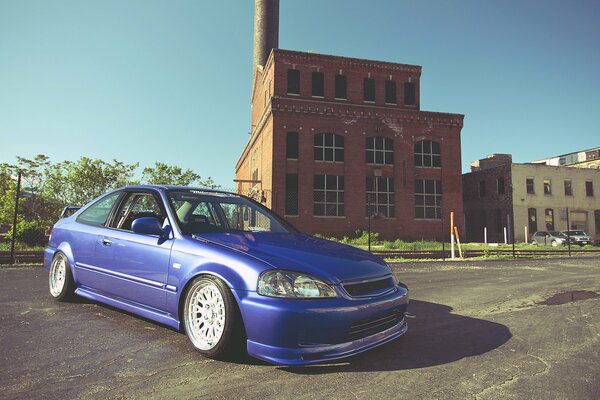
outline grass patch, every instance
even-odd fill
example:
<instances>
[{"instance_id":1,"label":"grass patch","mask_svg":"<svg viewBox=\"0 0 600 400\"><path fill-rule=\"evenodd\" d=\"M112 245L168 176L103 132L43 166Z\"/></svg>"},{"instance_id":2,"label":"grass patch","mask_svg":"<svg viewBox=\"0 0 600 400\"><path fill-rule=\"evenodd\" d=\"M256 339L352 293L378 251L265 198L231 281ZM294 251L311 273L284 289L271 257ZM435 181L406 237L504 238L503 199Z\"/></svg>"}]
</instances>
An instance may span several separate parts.
<instances>
[{"instance_id":1,"label":"grass patch","mask_svg":"<svg viewBox=\"0 0 600 400\"><path fill-rule=\"evenodd\" d=\"M43 251L46 247L45 245L41 245L31 246L21 242L15 242L15 250L18 251ZM10 251L11 249L11 243L9 242L1 242L0 245L0 251Z\"/></svg>"}]
</instances>

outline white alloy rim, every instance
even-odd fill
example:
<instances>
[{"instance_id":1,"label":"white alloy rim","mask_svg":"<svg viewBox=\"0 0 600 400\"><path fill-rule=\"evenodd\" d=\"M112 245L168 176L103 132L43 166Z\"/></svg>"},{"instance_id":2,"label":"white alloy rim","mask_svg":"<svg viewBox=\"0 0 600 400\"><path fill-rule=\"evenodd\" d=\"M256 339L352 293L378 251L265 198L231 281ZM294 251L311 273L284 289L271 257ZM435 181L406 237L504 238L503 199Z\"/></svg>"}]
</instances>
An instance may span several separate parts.
<instances>
[{"instance_id":1,"label":"white alloy rim","mask_svg":"<svg viewBox=\"0 0 600 400\"><path fill-rule=\"evenodd\" d=\"M50 292L53 297L57 297L61 294L63 290L65 285L66 271L66 261L64 257L59 255L55 257L51 265L49 276L49 284Z\"/></svg>"},{"instance_id":2,"label":"white alloy rim","mask_svg":"<svg viewBox=\"0 0 600 400\"><path fill-rule=\"evenodd\" d=\"M201 283L195 287L190 295L190 300L186 311L187 317L185 322L187 334L194 345L201 350L209 350L213 348L217 345L223 334L225 321L225 306L223 297L220 291L216 285L209 281Z\"/></svg>"}]
</instances>

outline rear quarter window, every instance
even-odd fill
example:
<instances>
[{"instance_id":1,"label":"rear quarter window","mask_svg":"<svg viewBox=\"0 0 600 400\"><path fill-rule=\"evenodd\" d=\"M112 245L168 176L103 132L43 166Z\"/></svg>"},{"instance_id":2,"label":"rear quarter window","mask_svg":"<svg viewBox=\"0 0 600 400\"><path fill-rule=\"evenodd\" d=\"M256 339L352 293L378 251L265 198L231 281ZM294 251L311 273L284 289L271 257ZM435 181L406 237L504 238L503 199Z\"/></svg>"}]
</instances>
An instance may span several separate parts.
<instances>
[{"instance_id":1,"label":"rear quarter window","mask_svg":"<svg viewBox=\"0 0 600 400\"><path fill-rule=\"evenodd\" d=\"M115 203L121 194L118 192L109 195L99 200L84 211L77 217L77 221L79 222L96 225L105 225L106 222Z\"/></svg>"}]
</instances>

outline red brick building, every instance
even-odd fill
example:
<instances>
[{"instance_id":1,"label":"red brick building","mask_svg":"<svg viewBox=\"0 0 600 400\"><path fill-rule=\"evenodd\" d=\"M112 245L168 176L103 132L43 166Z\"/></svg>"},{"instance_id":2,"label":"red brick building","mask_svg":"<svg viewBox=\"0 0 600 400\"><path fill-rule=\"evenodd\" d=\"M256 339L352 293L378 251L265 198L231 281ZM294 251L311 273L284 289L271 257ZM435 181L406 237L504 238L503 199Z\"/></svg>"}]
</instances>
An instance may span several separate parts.
<instances>
[{"instance_id":1,"label":"red brick building","mask_svg":"<svg viewBox=\"0 0 600 400\"><path fill-rule=\"evenodd\" d=\"M373 217L371 227L384 238L428 239L447 234L450 211L454 211L456 224L462 232L463 217L460 134L464 115L420 111L420 66L291 51L271 48L264 63L259 59L255 68L252 98L252 127L249 140L236 165L237 191L259 199L302 231L333 236L352 235L356 229L367 229L370 213ZM270 19L264 16L255 21L255 27ZM270 46L277 47L276 39Z\"/></svg>"}]
</instances>

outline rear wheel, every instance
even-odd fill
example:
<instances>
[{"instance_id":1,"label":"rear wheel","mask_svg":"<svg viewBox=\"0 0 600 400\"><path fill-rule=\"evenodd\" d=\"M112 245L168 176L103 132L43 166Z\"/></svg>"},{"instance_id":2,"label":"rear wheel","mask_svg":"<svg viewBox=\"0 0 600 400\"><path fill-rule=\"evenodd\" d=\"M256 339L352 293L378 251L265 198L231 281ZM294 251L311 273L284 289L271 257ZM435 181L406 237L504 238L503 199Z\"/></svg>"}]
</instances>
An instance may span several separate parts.
<instances>
[{"instance_id":1,"label":"rear wheel","mask_svg":"<svg viewBox=\"0 0 600 400\"><path fill-rule=\"evenodd\" d=\"M75 286L68 261L65 255L61 253L57 253L54 257L49 272L49 290L52 297L58 301L66 301L72 299L74 296Z\"/></svg>"},{"instance_id":2,"label":"rear wheel","mask_svg":"<svg viewBox=\"0 0 600 400\"><path fill-rule=\"evenodd\" d=\"M202 354L211 358L221 357L240 344L243 330L241 320L234 297L228 287L219 278L208 276L201 276L194 280L186 294L183 312L184 328L189 339L197 350Z\"/></svg>"}]
</instances>

